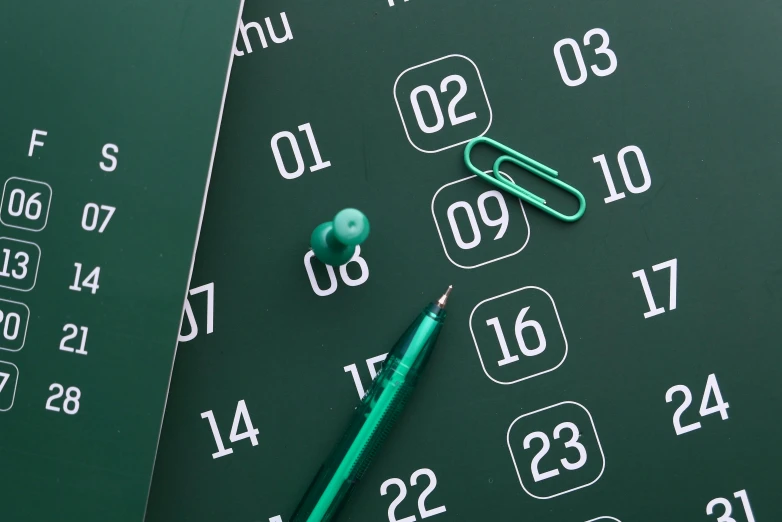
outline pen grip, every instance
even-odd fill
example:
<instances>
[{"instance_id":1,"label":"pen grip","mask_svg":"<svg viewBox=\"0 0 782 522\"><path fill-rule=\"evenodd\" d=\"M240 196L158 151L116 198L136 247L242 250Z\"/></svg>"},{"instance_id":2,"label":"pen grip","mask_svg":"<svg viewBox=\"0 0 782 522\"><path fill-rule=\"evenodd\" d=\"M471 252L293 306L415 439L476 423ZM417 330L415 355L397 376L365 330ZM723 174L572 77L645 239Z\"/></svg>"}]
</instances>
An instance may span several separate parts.
<instances>
[{"instance_id":1,"label":"pen grip","mask_svg":"<svg viewBox=\"0 0 782 522\"><path fill-rule=\"evenodd\" d=\"M378 378L373 384L381 385L385 384L387 394L391 391L389 387L396 386L398 387L394 392L389 405L382 416L376 429L376 433L372 436L363 449L363 454L353 472L352 480L357 481L361 479L366 471L373 461L379 448L388 436L411 396L415 383L410 381L403 382L399 384L390 382L388 383L380 383ZM367 397L371 397L371 391L367 393Z\"/></svg>"},{"instance_id":2,"label":"pen grip","mask_svg":"<svg viewBox=\"0 0 782 522\"><path fill-rule=\"evenodd\" d=\"M344 434L318 472L289 522L325 522L333 519L343 502L366 471L376 455L379 448L388 435L411 395L415 378L407 381L391 368L399 365L399 359L391 356L385 363L385 371L381 372L372 384L354 413L352 420Z\"/></svg>"},{"instance_id":3,"label":"pen grip","mask_svg":"<svg viewBox=\"0 0 782 522\"><path fill-rule=\"evenodd\" d=\"M388 435L410 397L423 367L428 359L445 315L444 311L436 305L430 305L406 331L389 353L384 365L354 413L348 428L318 472L291 518L289 522L329 522L335 517L344 501L366 471L381 445Z\"/></svg>"}]
</instances>

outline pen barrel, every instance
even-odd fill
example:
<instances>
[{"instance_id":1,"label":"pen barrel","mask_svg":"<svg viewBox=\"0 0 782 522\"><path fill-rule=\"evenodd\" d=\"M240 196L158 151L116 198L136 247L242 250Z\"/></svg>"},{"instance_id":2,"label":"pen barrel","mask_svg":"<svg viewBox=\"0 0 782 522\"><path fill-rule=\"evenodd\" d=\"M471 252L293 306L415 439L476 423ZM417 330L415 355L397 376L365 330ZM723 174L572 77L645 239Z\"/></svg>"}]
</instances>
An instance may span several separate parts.
<instances>
[{"instance_id":1,"label":"pen barrel","mask_svg":"<svg viewBox=\"0 0 782 522\"><path fill-rule=\"evenodd\" d=\"M325 522L333 520L344 500L368 468L381 444L385 440L410 397L420 372L428 359L445 315L441 309L428 307L408 329L389 353L383 366L357 408L344 434L316 475L289 522Z\"/></svg>"}]
</instances>

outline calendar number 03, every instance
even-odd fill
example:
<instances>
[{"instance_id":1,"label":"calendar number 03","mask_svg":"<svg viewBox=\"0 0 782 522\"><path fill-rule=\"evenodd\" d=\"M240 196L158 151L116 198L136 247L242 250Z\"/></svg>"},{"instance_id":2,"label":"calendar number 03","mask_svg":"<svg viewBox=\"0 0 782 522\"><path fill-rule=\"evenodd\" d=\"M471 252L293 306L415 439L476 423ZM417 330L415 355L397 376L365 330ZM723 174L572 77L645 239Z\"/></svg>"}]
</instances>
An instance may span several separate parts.
<instances>
[{"instance_id":1,"label":"calendar number 03","mask_svg":"<svg viewBox=\"0 0 782 522\"><path fill-rule=\"evenodd\" d=\"M587 70L581 50L577 41L571 38L566 38L557 42L554 47L554 53L556 62L563 82L568 86L572 87L582 85L587 79ZM617 58L615 54L609 47L609 37L606 31L600 28L596 28L588 31L583 38L583 42L584 46L589 46L593 37L598 36L601 40L600 45L593 51L597 55L605 55L608 60L608 67L602 69L596 65L591 65L590 68L593 74L600 77L608 76L616 70L617 66ZM579 76L574 79L570 77L564 62L562 54L562 47L569 46L573 52L578 66Z\"/></svg>"}]
</instances>

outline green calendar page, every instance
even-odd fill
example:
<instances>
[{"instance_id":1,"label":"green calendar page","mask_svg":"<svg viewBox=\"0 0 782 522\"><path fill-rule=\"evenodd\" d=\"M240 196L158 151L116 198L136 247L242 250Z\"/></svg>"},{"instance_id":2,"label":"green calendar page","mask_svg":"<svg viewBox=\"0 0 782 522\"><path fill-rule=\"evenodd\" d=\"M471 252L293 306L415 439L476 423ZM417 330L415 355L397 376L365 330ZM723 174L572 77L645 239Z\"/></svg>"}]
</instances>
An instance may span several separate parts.
<instances>
[{"instance_id":1,"label":"green calendar page","mask_svg":"<svg viewBox=\"0 0 782 522\"><path fill-rule=\"evenodd\" d=\"M341 2L267 0L244 7L215 165L151 491L146 521L285 522L336 441L386 354L422 307L453 283L448 319L414 397L338 520L369 522L531 521L542 522L774 522L782 519L778 492L782 465L780 314L782 310L781 93L782 9L777 1L692 1L346 0ZM462 161L464 143L482 133L550 167L587 197L586 214L576 223L565 223L473 176ZM343 267L326 267L311 255L308 242L311 230L348 206L367 214L373 230L354 258ZM501 171L567 215L577 210L575 197L506 162ZM501 153L479 145L472 160L488 172Z\"/></svg>"},{"instance_id":2,"label":"green calendar page","mask_svg":"<svg viewBox=\"0 0 782 522\"><path fill-rule=\"evenodd\" d=\"M224 94L240 0L218 3L202 0L157 3L80 1L66 2L5 2L0 9L0 152L0 281L0 520L5 522L76 521L140 522L144 516L185 295L188 284Z\"/></svg>"}]
</instances>

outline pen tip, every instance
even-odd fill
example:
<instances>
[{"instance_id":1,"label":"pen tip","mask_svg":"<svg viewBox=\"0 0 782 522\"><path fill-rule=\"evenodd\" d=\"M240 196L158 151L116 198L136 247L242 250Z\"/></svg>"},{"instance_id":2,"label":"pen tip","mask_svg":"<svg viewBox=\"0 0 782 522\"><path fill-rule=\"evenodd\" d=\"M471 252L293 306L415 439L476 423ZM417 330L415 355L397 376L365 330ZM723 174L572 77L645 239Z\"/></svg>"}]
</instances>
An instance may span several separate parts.
<instances>
[{"instance_id":1,"label":"pen tip","mask_svg":"<svg viewBox=\"0 0 782 522\"><path fill-rule=\"evenodd\" d=\"M449 286L445 292L440 298L437 302L437 305L441 308L445 308L446 305L449 297L452 291L453 287L454 286L450 285Z\"/></svg>"}]
</instances>

